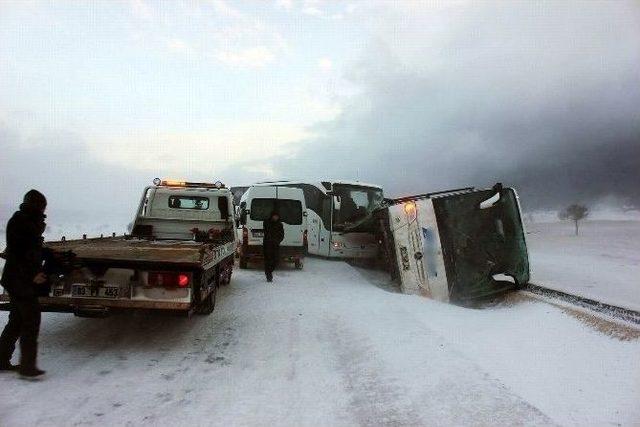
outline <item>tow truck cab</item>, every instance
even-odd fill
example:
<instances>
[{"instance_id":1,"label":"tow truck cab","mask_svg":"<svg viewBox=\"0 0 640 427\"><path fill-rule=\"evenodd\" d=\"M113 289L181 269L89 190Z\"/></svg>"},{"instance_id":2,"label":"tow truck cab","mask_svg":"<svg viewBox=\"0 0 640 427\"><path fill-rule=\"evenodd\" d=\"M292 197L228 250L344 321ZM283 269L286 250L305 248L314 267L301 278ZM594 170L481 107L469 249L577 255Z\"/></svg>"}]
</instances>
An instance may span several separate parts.
<instances>
[{"instance_id":1,"label":"tow truck cab","mask_svg":"<svg viewBox=\"0 0 640 427\"><path fill-rule=\"evenodd\" d=\"M194 234L203 233L214 235L218 235L233 233L233 200L230 191L221 184L192 183L175 181L161 181L156 185L145 188L130 233L134 237L147 237L156 240L194 240Z\"/></svg>"}]
</instances>

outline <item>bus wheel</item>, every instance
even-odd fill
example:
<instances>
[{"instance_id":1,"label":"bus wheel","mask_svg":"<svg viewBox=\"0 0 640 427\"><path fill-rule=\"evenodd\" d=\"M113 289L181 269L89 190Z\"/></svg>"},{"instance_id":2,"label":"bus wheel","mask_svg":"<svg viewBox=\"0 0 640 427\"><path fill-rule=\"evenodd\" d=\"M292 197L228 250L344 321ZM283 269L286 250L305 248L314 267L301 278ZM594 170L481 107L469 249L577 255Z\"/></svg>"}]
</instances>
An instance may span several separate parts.
<instances>
[{"instance_id":1,"label":"bus wheel","mask_svg":"<svg viewBox=\"0 0 640 427\"><path fill-rule=\"evenodd\" d=\"M239 259L239 267L242 269L246 269L248 263L246 258L241 256Z\"/></svg>"}]
</instances>

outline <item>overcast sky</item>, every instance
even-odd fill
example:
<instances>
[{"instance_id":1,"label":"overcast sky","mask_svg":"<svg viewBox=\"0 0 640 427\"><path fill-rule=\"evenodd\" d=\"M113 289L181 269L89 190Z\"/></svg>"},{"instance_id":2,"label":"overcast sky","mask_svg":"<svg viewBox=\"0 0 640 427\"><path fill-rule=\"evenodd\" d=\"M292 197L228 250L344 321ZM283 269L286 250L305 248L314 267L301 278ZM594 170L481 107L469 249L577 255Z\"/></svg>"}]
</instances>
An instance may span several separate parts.
<instances>
[{"instance_id":1,"label":"overcast sky","mask_svg":"<svg viewBox=\"0 0 640 427\"><path fill-rule=\"evenodd\" d=\"M640 203L640 3L636 1L534 2L402 2L277 0L248 2L216 1L18 1L0 1L0 192L3 204L13 205L31 186L46 192L52 206L128 215L138 201L139 192L154 176L227 182L235 186L270 178L344 178L379 183L392 196L467 185L486 186L498 181L519 187L525 208L553 208L568 202L592 202L609 195L622 203Z\"/></svg>"}]
</instances>

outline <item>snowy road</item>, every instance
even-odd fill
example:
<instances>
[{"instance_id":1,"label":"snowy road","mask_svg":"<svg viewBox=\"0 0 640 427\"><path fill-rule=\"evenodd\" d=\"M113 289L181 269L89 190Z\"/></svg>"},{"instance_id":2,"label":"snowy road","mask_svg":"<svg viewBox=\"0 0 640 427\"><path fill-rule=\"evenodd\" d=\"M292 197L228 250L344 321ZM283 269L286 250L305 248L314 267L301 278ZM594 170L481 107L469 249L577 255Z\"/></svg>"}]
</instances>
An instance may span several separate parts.
<instances>
[{"instance_id":1,"label":"snowy road","mask_svg":"<svg viewBox=\"0 0 640 427\"><path fill-rule=\"evenodd\" d=\"M482 310L469 310L385 290L382 277L336 262L308 258L304 271L289 270L278 272L274 285L267 285L258 270L235 271L231 286L221 289L217 310L209 317L186 318L122 315L104 319L82 319L64 314L46 314L43 326L41 365L50 372L41 382L23 382L10 373L0 375L0 426L67 425L549 425L637 425L640 421L640 364L640 331L613 325L614 333L606 332L565 309L527 298L514 298L508 303Z\"/></svg>"}]
</instances>

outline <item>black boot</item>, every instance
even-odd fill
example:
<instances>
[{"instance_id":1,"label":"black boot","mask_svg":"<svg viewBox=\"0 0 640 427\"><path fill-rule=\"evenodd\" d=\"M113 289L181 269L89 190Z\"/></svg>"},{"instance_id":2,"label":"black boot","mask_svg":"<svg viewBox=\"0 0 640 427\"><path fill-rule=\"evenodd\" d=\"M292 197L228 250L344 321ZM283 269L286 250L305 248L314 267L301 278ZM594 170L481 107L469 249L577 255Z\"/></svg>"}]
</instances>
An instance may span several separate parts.
<instances>
[{"instance_id":1,"label":"black boot","mask_svg":"<svg viewBox=\"0 0 640 427\"><path fill-rule=\"evenodd\" d=\"M0 372L5 371L18 371L20 367L20 365L14 365L9 362L2 362L4 363L0 363Z\"/></svg>"},{"instance_id":2,"label":"black boot","mask_svg":"<svg viewBox=\"0 0 640 427\"><path fill-rule=\"evenodd\" d=\"M19 373L21 377L32 378L34 378L42 375L46 373L46 372L37 368L32 368L28 369L19 369Z\"/></svg>"}]
</instances>

